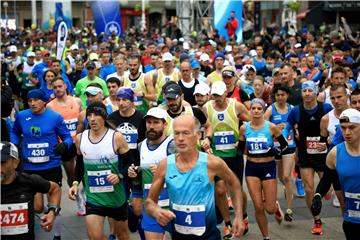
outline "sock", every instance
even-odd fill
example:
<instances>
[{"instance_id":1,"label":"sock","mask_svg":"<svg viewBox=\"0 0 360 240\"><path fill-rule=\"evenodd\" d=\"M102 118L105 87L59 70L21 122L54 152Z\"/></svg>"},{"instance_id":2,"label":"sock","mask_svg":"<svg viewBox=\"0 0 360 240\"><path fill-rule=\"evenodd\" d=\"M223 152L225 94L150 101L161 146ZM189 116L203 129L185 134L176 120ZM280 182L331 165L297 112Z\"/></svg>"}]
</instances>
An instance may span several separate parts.
<instances>
[{"instance_id":1,"label":"sock","mask_svg":"<svg viewBox=\"0 0 360 240\"><path fill-rule=\"evenodd\" d=\"M225 226L229 226L232 227L231 221L226 221L225 224Z\"/></svg>"},{"instance_id":2,"label":"sock","mask_svg":"<svg viewBox=\"0 0 360 240\"><path fill-rule=\"evenodd\" d=\"M56 216L54 223L53 230L54 228L54 235L57 236L61 236L61 232L62 218L61 213L58 214L60 215Z\"/></svg>"}]
</instances>

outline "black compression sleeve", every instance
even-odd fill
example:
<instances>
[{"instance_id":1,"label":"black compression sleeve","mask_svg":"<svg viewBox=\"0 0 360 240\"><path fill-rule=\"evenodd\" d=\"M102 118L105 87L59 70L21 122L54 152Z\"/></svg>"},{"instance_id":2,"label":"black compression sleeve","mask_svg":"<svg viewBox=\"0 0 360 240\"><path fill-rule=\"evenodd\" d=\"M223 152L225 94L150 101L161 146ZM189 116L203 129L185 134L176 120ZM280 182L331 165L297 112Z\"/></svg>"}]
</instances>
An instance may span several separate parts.
<instances>
[{"instance_id":1,"label":"black compression sleeve","mask_svg":"<svg viewBox=\"0 0 360 240\"><path fill-rule=\"evenodd\" d=\"M276 138L277 141L279 142L281 151L283 152L288 146L288 144L286 140L282 134L277 137Z\"/></svg>"},{"instance_id":2,"label":"black compression sleeve","mask_svg":"<svg viewBox=\"0 0 360 240\"><path fill-rule=\"evenodd\" d=\"M80 183L82 181L84 174L84 165L83 156L81 155L77 155L76 161L75 172L75 181L78 181Z\"/></svg>"},{"instance_id":3,"label":"black compression sleeve","mask_svg":"<svg viewBox=\"0 0 360 240\"><path fill-rule=\"evenodd\" d=\"M316 189L316 193L318 193L323 197L329 190L331 186L331 184L333 184L334 190L341 190L340 184L337 172L335 169L331 169L326 166L325 169L323 177L321 178L319 183Z\"/></svg>"},{"instance_id":4,"label":"black compression sleeve","mask_svg":"<svg viewBox=\"0 0 360 240\"><path fill-rule=\"evenodd\" d=\"M134 164L134 158L132 152L130 150L125 153L121 154L120 153L120 157L122 161L121 167L123 168L118 170L121 172L125 177L127 175L128 169L131 165L132 164Z\"/></svg>"},{"instance_id":5,"label":"black compression sleeve","mask_svg":"<svg viewBox=\"0 0 360 240\"><path fill-rule=\"evenodd\" d=\"M243 141L239 140L238 147L238 152L241 152L239 153L244 154L246 143L246 141Z\"/></svg>"}]
</instances>

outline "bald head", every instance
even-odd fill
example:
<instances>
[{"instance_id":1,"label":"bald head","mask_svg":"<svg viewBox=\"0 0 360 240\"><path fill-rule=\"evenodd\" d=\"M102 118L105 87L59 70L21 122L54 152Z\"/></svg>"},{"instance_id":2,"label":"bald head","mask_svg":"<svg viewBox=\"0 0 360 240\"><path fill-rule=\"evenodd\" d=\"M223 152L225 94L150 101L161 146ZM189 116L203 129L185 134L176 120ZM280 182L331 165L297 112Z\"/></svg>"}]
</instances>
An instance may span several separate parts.
<instances>
[{"instance_id":1,"label":"bald head","mask_svg":"<svg viewBox=\"0 0 360 240\"><path fill-rule=\"evenodd\" d=\"M198 140L200 136L199 125L196 119L192 116L188 116L184 115L176 118L175 119L173 123L174 137L174 139L176 147L178 153L183 154L189 154L195 151L197 151L196 146Z\"/></svg>"},{"instance_id":2,"label":"bald head","mask_svg":"<svg viewBox=\"0 0 360 240\"><path fill-rule=\"evenodd\" d=\"M190 129L194 130L195 134L200 128L200 124L199 121L195 117L188 115L181 115L177 117L176 117L173 123L173 129L175 130L176 127L182 127L184 126L189 128Z\"/></svg>"}]
</instances>

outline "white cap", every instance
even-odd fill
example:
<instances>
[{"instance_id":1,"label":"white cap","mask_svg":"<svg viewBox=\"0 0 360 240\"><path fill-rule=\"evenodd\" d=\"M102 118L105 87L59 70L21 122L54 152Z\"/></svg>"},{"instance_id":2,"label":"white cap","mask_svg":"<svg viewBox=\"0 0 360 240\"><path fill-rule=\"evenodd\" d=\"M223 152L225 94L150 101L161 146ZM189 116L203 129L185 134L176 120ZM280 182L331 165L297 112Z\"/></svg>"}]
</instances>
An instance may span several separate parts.
<instances>
[{"instance_id":1,"label":"white cap","mask_svg":"<svg viewBox=\"0 0 360 240\"><path fill-rule=\"evenodd\" d=\"M208 54L204 53L202 55L201 53L200 60L201 61L209 61L209 59L210 59Z\"/></svg>"},{"instance_id":2,"label":"white cap","mask_svg":"<svg viewBox=\"0 0 360 240\"><path fill-rule=\"evenodd\" d=\"M79 50L79 48L77 44L73 44L73 46L72 44L70 48L71 52L73 50Z\"/></svg>"},{"instance_id":3,"label":"white cap","mask_svg":"<svg viewBox=\"0 0 360 240\"><path fill-rule=\"evenodd\" d=\"M184 42L185 41L183 37L179 38L180 43L181 42Z\"/></svg>"},{"instance_id":4,"label":"white cap","mask_svg":"<svg viewBox=\"0 0 360 240\"><path fill-rule=\"evenodd\" d=\"M209 94L210 92L210 87L205 83L201 82L195 86L195 89L193 95L198 94L200 94L204 96Z\"/></svg>"},{"instance_id":5,"label":"white cap","mask_svg":"<svg viewBox=\"0 0 360 240\"><path fill-rule=\"evenodd\" d=\"M223 65L226 66L230 66L230 62L227 60L225 60Z\"/></svg>"},{"instance_id":6,"label":"white cap","mask_svg":"<svg viewBox=\"0 0 360 240\"><path fill-rule=\"evenodd\" d=\"M351 123L360 124L360 112L358 110L351 108L344 110L341 114L339 119L340 121L340 123L347 122Z\"/></svg>"},{"instance_id":7,"label":"white cap","mask_svg":"<svg viewBox=\"0 0 360 240\"><path fill-rule=\"evenodd\" d=\"M232 46L231 45L227 45L225 48L226 53L227 52L231 52L232 50Z\"/></svg>"},{"instance_id":8,"label":"white cap","mask_svg":"<svg viewBox=\"0 0 360 240\"><path fill-rule=\"evenodd\" d=\"M166 111L158 107L152 107L154 108L150 108L147 113L144 117L144 118L148 118L146 117L151 116L158 119L164 119L166 122L167 116L167 115Z\"/></svg>"},{"instance_id":9,"label":"white cap","mask_svg":"<svg viewBox=\"0 0 360 240\"><path fill-rule=\"evenodd\" d=\"M257 54L255 49L251 49L253 50L250 50L249 54L251 57L255 57Z\"/></svg>"},{"instance_id":10,"label":"white cap","mask_svg":"<svg viewBox=\"0 0 360 240\"><path fill-rule=\"evenodd\" d=\"M173 55L171 53L167 52L163 54L162 59L163 62L168 61L173 61Z\"/></svg>"},{"instance_id":11,"label":"white cap","mask_svg":"<svg viewBox=\"0 0 360 240\"><path fill-rule=\"evenodd\" d=\"M188 42L184 42L183 45L183 49L185 50L189 50L190 48L190 46Z\"/></svg>"},{"instance_id":12,"label":"white cap","mask_svg":"<svg viewBox=\"0 0 360 240\"><path fill-rule=\"evenodd\" d=\"M293 46L296 48L301 48L302 47L301 43L297 43Z\"/></svg>"},{"instance_id":13,"label":"white cap","mask_svg":"<svg viewBox=\"0 0 360 240\"><path fill-rule=\"evenodd\" d=\"M15 45L11 45L9 48L10 53L13 52L17 52L17 47Z\"/></svg>"},{"instance_id":14,"label":"white cap","mask_svg":"<svg viewBox=\"0 0 360 240\"><path fill-rule=\"evenodd\" d=\"M213 83L211 88L211 92L212 96L214 94L219 95L223 95L226 91L227 90L226 87L225 83L221 81L218 81Z\"/></svg>"},{"instance_id":15,"label":"white cap","mask_svg":"<svg viewBox=\"0 0 360 240\"><path fill-rule=\"evenodd\" d=\"M93 52L91 54L90 52L89 59L91 61L98 60L99 58L98 54Z\"/></svg>"},{"instance_id":16,"label":"white cap","mask_svg":"<svg viewBox=\"0 0 360 240\"><path fill-rule=\"evenodd\" d=\"M250 69L254 70L256 73L256 67L254 65L248 64L244 66L243 65L243 69L241 71L242 74L246 74Z\"/></svg>"},{"instance_id":17,"label":"white cap","mask_svg":"<svg viewBox=\"0 0 360 240\"><path fill-rule=\"evenodd\" d=\"M27 55L27 57L34 57L37 55L33 52L28 52Z\"/></svg>"}]
</instances>

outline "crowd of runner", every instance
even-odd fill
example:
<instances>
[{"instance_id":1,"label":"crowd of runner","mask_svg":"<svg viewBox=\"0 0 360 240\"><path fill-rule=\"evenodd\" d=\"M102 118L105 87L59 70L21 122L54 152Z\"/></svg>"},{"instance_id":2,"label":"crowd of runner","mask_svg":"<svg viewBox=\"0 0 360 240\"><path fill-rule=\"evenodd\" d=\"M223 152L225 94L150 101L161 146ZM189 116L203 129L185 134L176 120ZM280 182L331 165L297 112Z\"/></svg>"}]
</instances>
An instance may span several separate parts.
<instances>
[{"instance_id":1,"label":"crowd of runner","mask_svg":"<svg viewBox=\"0 0 360 240\"><path fill-rule=\"evenodd\" d=\"M248 219L255 218L264 240L270 239L267 215L273 215L278 223L297 221L292 204L293 195L304 197L305 203L314 218L308 234L323 235L321 216L322 197L332 200L344 218L343 229L347 239L356 239L360 220L360 36L352 33L345 19L341 19L345 31L313 32L303 28L295 34L273 29L255 35L244 43L227 42L215 33L188 38L171 39L165 35L151 34L131 30L123 37L96 35L90 27L70 31L61 61L56 59L56 35L55 31L19 30L2 31L1 60L1 236L5 239L34 239L34 217L41 213L41 227L46 231L53 231L54 239L61 239L61 188L64 168L69 189L68 197L76 201L74 208L78 216L84 216L89 239L130 239L129 231L139 233L141 239L164 239L164 232L169 232L173 239L229 239L247 234L249 230ZM281 206L277 200L277 182L282 182L285 196L285 206ZM255 216L246 214L248 198L255 208ZM110 226L110 235L104 232L104 221L107 216ZM315 172L321 180L318 186L314 185ZM224 228L220 231L218 225L224 222ZM247 184L248 194L241 189Z\"/></svg>"}]
</instances>

